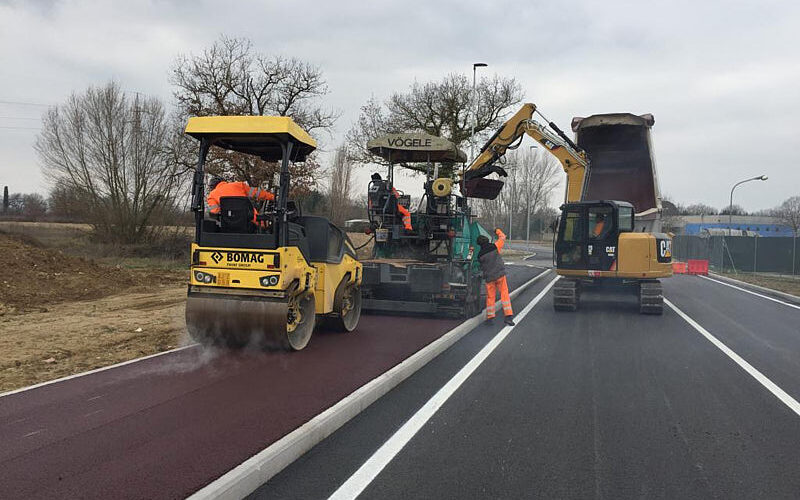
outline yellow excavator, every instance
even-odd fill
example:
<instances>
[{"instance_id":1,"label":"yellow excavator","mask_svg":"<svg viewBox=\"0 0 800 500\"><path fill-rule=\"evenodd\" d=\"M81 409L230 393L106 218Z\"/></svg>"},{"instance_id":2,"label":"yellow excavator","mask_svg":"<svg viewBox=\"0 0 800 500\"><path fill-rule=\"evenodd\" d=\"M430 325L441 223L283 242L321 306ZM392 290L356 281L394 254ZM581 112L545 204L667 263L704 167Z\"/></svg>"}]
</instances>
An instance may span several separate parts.
<instances>
[{"instance_id":1,"label":"yellow excavator","mask_svg":"<svg viewBox=\"0 0 800 500\"><path fill-rule=\"evenodd\" d=\"M186 309L187 328L192 338L203 344L234 346L252 345L264 348L299 350L307 346L319 318L337 330L349 332L355 329L360 318L362 269L353 246L346 234L323 217L303 216L295 202L288 199L290 183L289 163L304 160L316 147L315 141L288 117L257 116L190 117L185 132L200 142L199 158L194 174L191 206L195 216L195 236L191 248L191 268ZM205 216L204 173L207 155L212 146L251 155L269 162L280 162L279 190L274 201L255 206L249 197L225 196L220 198L220 212L217 217Z\"/></svg>"},{"instance_id":2,"label":"yellow excavator","mask_svg":"<svg viewBox=\"0 0 800 500\"><path fill-rule=\"evenodd\" d=\"M584 285L610 283L633 285L638 291L640 312L644 314L661 314L663 310L663 297L660 279L671 276L671 237L661 232L660 223L661 206L649 132L654 122L652 115L637 116L628 113L608 114L573 119L573 130L576 134L577 144L552 122L543 116L532 103L527 103L492 136L462 175L462 187L471 197L494 199L503 187L500 179L486 179L490 175L507 176L499 161L507 150L517 148L525 135L530 136L558 159L567 175L565 202L562 206L554 246L555 271L562 277L554 286L554 308L559 311L576 311L579 305L581 291ZM548 123L546 127L532 118L536 112Z\"/></svg>"}]
</instances>

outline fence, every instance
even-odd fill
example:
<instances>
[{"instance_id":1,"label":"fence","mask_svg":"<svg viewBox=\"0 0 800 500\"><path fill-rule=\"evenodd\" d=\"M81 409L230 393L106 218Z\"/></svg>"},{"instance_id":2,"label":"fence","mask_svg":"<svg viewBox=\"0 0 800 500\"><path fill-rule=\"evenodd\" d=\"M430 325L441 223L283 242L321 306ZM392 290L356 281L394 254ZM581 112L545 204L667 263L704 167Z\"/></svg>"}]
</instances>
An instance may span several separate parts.
<instances>
[{"instance_id":1,"label":"fence","mask_svg":"<svg viewBox=\"0 0 800 500\"><path fill-rule=\"evenodd\" d=\"M673 259L683 261L690 259L707 259L712 269L717 271L762 272L788 274L800 274L800 245L799 238L779 237L715 236L678 235L673 238Z\"/></svg>"}]
</instances>

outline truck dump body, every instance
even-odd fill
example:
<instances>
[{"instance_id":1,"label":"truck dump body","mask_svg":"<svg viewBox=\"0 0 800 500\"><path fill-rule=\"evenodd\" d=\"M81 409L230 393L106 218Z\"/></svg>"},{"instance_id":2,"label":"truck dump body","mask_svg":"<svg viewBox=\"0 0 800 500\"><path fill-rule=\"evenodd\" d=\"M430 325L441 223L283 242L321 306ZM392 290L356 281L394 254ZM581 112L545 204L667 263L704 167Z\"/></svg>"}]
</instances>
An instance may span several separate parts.
<instances>
[{"instance_id":1,"label":"truck dump body","mask_svg":"<svg viewBox=\"0 0 800 500\"><path fill-rule=\"evenodd\" d=\"M652 115L638 116L626 113L616 114L593 115L587 118L573 118L573 129L576 133L577 145L587 152L592 165L584 189L583 200L615 200L626 201L632 204L637 215L656 217L661 208L660 197L657 186L656 172L650 137L650 129L654 122Z\"/></svg>"}]
</instances>

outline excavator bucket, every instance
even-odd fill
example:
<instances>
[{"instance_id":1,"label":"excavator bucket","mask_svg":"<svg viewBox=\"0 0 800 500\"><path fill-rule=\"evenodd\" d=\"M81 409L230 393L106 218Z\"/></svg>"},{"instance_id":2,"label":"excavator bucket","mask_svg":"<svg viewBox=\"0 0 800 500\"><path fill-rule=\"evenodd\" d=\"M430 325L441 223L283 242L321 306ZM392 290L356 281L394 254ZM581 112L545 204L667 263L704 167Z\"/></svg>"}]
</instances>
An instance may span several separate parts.
<instances>
[{"instance_id":1,"label":"excavator bucket","mask_svg":"<svg viewBox=\"0 0 800 500\"><path fill-rule=\"evenodd\" d=\"M478 178L462 181L461 186L461 191L464 196L471 198L494 200L500 193L504 184L502 181L494 179Z\"/></svg>"}]
</instances>

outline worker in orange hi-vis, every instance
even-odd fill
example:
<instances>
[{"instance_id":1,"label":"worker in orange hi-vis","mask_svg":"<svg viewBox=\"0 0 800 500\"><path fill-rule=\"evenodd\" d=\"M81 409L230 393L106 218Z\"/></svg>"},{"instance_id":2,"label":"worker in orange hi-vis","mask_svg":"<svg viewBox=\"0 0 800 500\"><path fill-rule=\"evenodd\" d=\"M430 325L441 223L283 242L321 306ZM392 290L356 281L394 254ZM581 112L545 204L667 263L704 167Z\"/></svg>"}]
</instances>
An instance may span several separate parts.
<instances>
[{"instance_id":1,"label":"worker in orange hi-vis","mask_svg":"<svg viewBox=\"0 0 800 500\"><path fill-rule=\"evenodd\" d=\"M592 235L595 239L602 235L604 229L605 219L605 215L599 212L596 216L595 224Z\"/></svg>"},{"instance_id":2,"label":"worker in orange hi-vis","mask_svg":"<svg viewBox=\"0 0 800 500\"><path fill-rule=\"evenodd\" d=\"M213 215L219 215L221 209L219 200L223 197L248 197L255 203L256 201L275 200L274 194L268 191L255 187L250 187L247 182L228 182L219 177L215 177L209 182L208 207L209 212ZM256 221L257 212L254 208L254 216L253 221Z\"/></svg>"},{"instance_id":3,"label":"worker in orange hi-vis","mask_svg":"<svg viewBox=\"0 0 800 500\"><path fill-rule=\"evenodd\" d=\"M393 186L392 191L393 196L397 199L397 206L398 210L402 216L402 220L404 227L407 231L412 231L411 215L408 209L399 203L400 195Z\"/></svg>"},{"instance_id":4,"label":"worker in orange hi-vis","mask_svg":"<svg viewBox=\"0 0 800 500\"><path fill-rule=\"evenodd\" d=\"M495 317L495 295L499 289L505 324L514 327L513 312L506 277L506 272L503 260L500 254L505 242L506 236L498 227L495 231L498 238L496 242L492 243L489 238L483 235L478 236L477 243L480 247L478 258L486 284L487 296L486 302L487 316L486 322L492 322Z\"/></svg>"}]
</instances>

